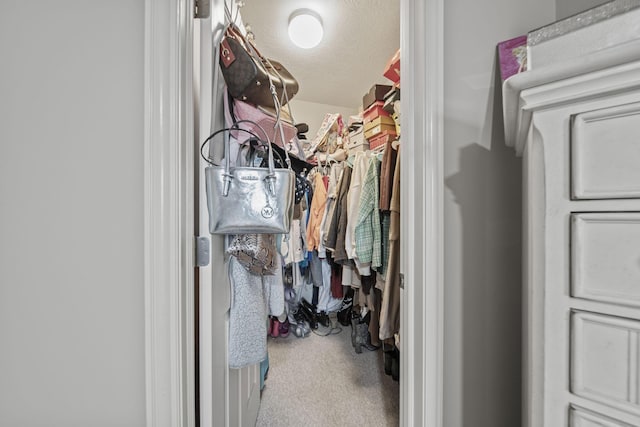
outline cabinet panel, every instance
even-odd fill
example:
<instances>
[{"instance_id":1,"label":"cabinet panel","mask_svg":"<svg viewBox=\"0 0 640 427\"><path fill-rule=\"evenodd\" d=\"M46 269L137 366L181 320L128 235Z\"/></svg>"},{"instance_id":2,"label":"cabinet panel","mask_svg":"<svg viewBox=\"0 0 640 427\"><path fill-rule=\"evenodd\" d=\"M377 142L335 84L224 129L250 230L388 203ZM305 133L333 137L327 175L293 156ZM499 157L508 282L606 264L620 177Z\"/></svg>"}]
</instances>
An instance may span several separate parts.
<instances>
[{"instance_id":1,"label":"cabinet panel","mask_svg":"<svg viewBox=\"0 0 640 427\"><path fill-rule=\"evenodd\" d=\"M572 296L624 305L640 306L640 212L625 212L623 213L586 213L572 214L571 241L572 253L571 262Z\"/></svg>"},{"instance_id":2,"label":"cabinet panel","mask_svg":"<svg viewBox=\"0 0 640 427\"><path fill-rule=\"evenodd\" d=\"M639 387L638 375L640 364L638 348L640 329L640 321L578 311L573 311L571 317L571 389L572 393L592 401L608 405L613 408L639 414L640 410L638 391Z\"/></svg>"},{"instance_id":3,"label":"cabinet panel","mask_svg":"<svg viewBox=\"0 0 640 427\"><path fill-rule=\"evenodd\" d=\"M575 407L570 408L569 425L572 427L633 427L631 425L591 411Z\"/></svg>"},{"instance_id":4,"label":"cabinet panel","mask_svg":"<svg viewBox=\"0 0 640 427\"><path fill-rule=\"evenodd\" d=\"M640 198L640 138L640 103L635 103L577 114L573 117L571 137L572 197L576 199Z\"/></svg>"}]
</instances>

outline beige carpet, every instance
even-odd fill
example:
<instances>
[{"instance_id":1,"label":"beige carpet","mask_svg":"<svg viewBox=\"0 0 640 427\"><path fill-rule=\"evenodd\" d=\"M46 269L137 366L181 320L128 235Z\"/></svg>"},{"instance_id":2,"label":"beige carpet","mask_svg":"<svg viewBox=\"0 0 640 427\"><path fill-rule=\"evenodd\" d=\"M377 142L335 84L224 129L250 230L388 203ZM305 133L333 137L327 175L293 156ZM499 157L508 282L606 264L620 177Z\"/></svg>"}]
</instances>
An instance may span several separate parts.
<instances>
[{"instance_id":1,"label":"beige carpet","mask_svg":"<svg viewBox=\"0 0 640 427\"><path fill-rule=\"evenodd\" d=\"M362 354L356 354L350 342L350 327L344 327L341 333L324 337L313 334L304 339L298 338L292 333L286 338L269 338L268 345L270 368L263 392L257 423L258 427L275 427L302 426L306 427L349 426L399 426L399 383L384 374L382 350L371 352L364 349Z\"/></svg>"}]
</instances>

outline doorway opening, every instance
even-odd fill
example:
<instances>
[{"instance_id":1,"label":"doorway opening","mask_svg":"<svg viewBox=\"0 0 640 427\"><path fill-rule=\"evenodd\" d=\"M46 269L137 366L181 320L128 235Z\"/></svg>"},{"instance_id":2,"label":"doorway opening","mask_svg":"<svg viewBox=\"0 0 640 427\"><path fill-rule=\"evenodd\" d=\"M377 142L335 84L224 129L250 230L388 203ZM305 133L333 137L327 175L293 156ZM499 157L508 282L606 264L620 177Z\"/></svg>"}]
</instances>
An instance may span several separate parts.
<instances>
[{"instance_id":1,"label":"doorway opening","mask_svg":"<svg viewBox=\"0 0 640 427\"><path fill-rule=\"evenodd\" d=\"M148 255L145 282L147 331L147 387L149 420L182 420L183 425L190 425L195 406L193 392L193 346L189 338L194 329L192 324L193 296L186 273L195 265L189 245L180 246L169 243L191 241L187 204L174 202L179 199L189 201L188 190L204 183L190 178L198 166L185 160L184 154L193 153L190 112L194 106L198 116L205 117L208 106L192 94L192 87L199 93L211 93L211 84L198 53L208 42L210 54L212 35L202 36L205 31L215 32L221 30L210 20L204 20L194 27L188 2L166 0L145 9L149 27L147 35L147 59L152 66L147 68L146 85L149 94L146 111L145 155L147 159L146 206L149 213L145 235L145 251ZM403 120L403 135L413 142L405 146L406 167L402 169L402 222L401 234L412 238L402 240L405 286L402 295L403 352L401 366L401 425L442 425L442 148L442 0L419 2L401 0L401 50L407 54L403 56L403 110L411 112ZM226 354L217 353L218 343L211 339L207 342L200 341L200 349L209 348L208 358L200 359L200 379L210 379L208 386L201 381L201 416L207 409L211 420L216 413L216 425L229 425L229 376L226 367ZM208 286L200 282L200 298L222 307L230 296L222 289ZM209 266L198 270L225 271L214 258ZM202 71L191 87L190 70L195 68ZM212 2L212 16L219 16L220 0ZM227 320L210 317L203 322L214 326ZM158 74L151 71L165 68L181 72ZM165 109L165 98L180 108ZM200 47L190 41L200 31ZM208 126L198 123L202 135L209 131ZM153 185L158 182L174 182L176 186ZM176 227L172 219L187 226ZM167 275L165 271L181 272Z\"/></svg>"}]
</instances>

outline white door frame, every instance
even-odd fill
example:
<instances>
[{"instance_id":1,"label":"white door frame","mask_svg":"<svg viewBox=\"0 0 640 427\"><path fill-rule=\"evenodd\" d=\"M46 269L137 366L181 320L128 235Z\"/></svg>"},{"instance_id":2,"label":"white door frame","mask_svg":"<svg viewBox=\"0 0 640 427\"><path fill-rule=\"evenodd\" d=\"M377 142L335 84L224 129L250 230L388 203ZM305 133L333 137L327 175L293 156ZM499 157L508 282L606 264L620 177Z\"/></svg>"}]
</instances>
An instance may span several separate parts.
<instances>
[{"instance_id":1,"label":"white door frame","mask_svg":"<svg viewBox=\"0 0 640 427\"><path fill-rule=\"evenodd\" d=\"M195 425L193 292L194 276L194 157L192 87L193 0L145 0L145 86L144 183L145 321L147 427L190 427ZM443 0L401 0L401 35L403 90L402 107L403 115L401 236L402 266L405 286L401 294L402 317L401 408L401 426L442 427L443 405L443 198Z\"/></svg>"},{"instance_id":2,"label":"white door frame","mask_svg":"<svg viewBox=\"0 0 640 427\"><path fill-rule=\"evenodd\" d=\"M192 79L193 0L145 0L145 76L144 107L145 111L144 140L144 259L146 403L146 426L151 427L195 427L194 320L194 187Z\"/></svg>"},{"instance_id":3,"label":"white door frame","mask_svg":"<svg viewBox=\"0 0 640 427\"><path fill-rule=\"evenodd\" d=\"M401 0L401 18L402 86L401 109L402 115L401 176L401 270L404 275L404 288L401 292L401 404L400 425L405 427L414 426L443 427L443 298L444 294L443 277L443 47L443 0L427 0L423 1Z\"/></svg>"}]
</instances>

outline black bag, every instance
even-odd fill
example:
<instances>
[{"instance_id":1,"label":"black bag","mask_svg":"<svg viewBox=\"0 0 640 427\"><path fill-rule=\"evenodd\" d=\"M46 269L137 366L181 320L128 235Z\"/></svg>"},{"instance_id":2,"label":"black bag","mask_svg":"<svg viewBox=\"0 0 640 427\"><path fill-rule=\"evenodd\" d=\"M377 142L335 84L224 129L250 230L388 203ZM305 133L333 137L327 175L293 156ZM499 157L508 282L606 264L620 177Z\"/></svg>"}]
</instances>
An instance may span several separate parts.
<instances>
[{"instance_id":1,"label":"black bag","mask_svg":"<svg viewBox=\"0 0 640 427\"><path fill-rule=\"evenodd\" d=\"M260 106L275 107L270 87L273 84L281 106L286 104L298 91L299 87L298 82L282 64L276 61L268 59L259 53L254 44L245 38L237 27L231 25L227 29L221 42L219 63L230 94L235 98Z\"/></svg>"}]
</instances>

